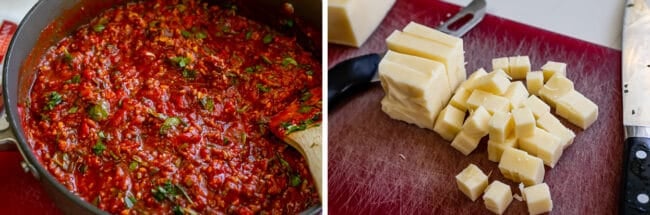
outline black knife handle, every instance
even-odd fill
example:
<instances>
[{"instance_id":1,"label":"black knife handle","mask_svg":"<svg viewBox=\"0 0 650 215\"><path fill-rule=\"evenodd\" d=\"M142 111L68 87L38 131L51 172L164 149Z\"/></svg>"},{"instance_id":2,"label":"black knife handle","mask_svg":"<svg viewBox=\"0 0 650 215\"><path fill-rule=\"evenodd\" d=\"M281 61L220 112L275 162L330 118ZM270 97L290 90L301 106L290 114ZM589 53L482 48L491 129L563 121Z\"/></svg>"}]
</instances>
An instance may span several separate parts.
<instances>
[{"instance_id":1,"label":"black knife handle","mask_svg":"<svg viewBox=\"0 0 650 215\"><path fill-rule=\"evenodd\" d=\"M623 174L623 184L622 197L620 201L620 213L625 215L640 214L650 214L650 138L640 137L630 137L625 140L625 147L623 165L624 165Z\"/></svg>"},{"instance_id":2,"label":"black knife handle","mask_svg":"<svg viewBox=\"0 0 650 215\"><path fill-rule=\"evenodd\" d=\"M343 61L332 68L328 72L328 101L331 105L333 101L338 100L341 95L349 89L369 83L377 71L380 58L379 54L368 54Z\"/></svg>"}]
</instances>

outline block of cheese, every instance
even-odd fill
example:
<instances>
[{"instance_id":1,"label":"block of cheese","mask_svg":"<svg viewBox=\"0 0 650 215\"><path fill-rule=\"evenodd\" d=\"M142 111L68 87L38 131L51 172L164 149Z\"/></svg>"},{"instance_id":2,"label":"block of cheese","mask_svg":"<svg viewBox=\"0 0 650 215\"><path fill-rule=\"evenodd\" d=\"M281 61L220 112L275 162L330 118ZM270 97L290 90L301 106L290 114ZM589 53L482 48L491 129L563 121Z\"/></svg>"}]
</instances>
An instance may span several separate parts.
<instances>
[{"instance_id":1,"label":"block of cheese","mask_svg":"<svg viewBox=\"0 0 650 215\"><path fill-rule=\"evenodd\" d=\"M527 56L512 56L514 57L509 57L508 62L509 60L509 73L508 73L512 79L524 79L526 78L526 74L531 71L531 67L529 57Z\"/></svg>"},{"instance_id":2,"label":"block of cheese","mask_svg":"<svg viewBox=\"0 0 650 215\"><path fill-rule=\"evenodd\" d=\"M521 108L517 108L512 110L512 114L515 127L515 134L517 138L520 138L529 136L534 135L536 122L531 110L527 107L523 107Z\"/></svg>"},{"instance_id":3,"label":"block of cheese","mask_svg":"<svg viewBox=\"0 0 650 215\"><path fill-rule=\"evenodd\" d=\"M509 67L510 69L509 62L509 58L507 57L499 57L501 58L496 58L492 59L492 71L500 69L507 73L508 74L510 74Z\"/></svg>"},{"instance_id":4,"label":"block of cheese","mask_svg":"<svg viewBox=\"0 0 650 215\"><path fill-rule=\"evenodd\" d=\"M451 142L462 127L465 116L465 111L460 110L452 105L447 105L438 115L435 125L433 130L439 134L444 139Z\"/></svg>"},{"instance_id":5,"label":"block of cheese","mask_svg":"<svg viewBox=\"0 0 650 215\"><path fill-rule=\"evenodd\" d=\"M462 87L468 90L472 91L476 88L476 84L478 80L482 77L487 75L488 74L483 68L479 68L479 69L472 73L467 79L467 80L461 83L460 87Z\"/></svg>"},{"instance_id":6,"label":"block of cheese","mask_svg":"<svg viewBox=\"0 0 650 215\"><path fill-rule=\"evenodd\" d=\"M487 145L488 159L491 161L495 162L499 162L504 151L508 148L516 148L518 147L518 143L517 138L513 135L508 137L505 141L501 142L497 142L491 139L488 140Z\"/></svg>"},{"instance_id":7,"label":"block of cheese","mask_svg":"<svg viewBox=\"0 0 650 215\"><path fill-rule=\"evenodd\" d=\"M580 93L576 91L570 91L570 92L561 97L557 100L556 111L558 115L563 117L572 123L583 129L585 129L595 122L598 117L598 106L593 102Z\"/></svg>"},{"instance_id":8,"label":"block of cheese","mask_svg":"<svg viewBox=\"0 0 650 215\"><path fill-rule=\"evenodd\" d=\"M538 184L543 181L545 171L543 161L539 158L530 155L524 151L518 149L512 148L506 148L503 153L500 161L498 166L501 173L507 178L512 180L516 182L521 182L528 186Z\"/></svg>"},{"instance_id":9,"label":"block of cheese","mask_svg":"<svg viewBox=\"0 0 650 215\"><path fill-rule=\"evenodd\" d=\"M462 170L459 174L455 176L458 188L467 196L474 202L484 191L488 184L488 176L483 173L477 166L473 164L469 164L466 168Z\"/></svg>"},{"instance_id":10,"label":"block of cheese","mask_svg":"<svg viewBox=\"0 0 650 215\"><path fill-rule=\"evenodd\" d=\"M470 110L474 110L480 106L483 106L491 114L498 111L507 112L510 110L510 101L504 97L499 96L477 89L472 92L466 102L467 106Z\"/></svg>"},{"instance_id":11,"label":"block of cheese","mask_svg":"<svg viewBox=\"0 0 650 215\"><path fill-rule=\"evenodd\" d=\"M560 143L564 149L565 149L572 144L574 139L576 135L573 131L566 127L552 114L549 112L544 114L537 119L537 127L541 128L554 135L560 139Z\"/></svg>"},{"instance_id":12,"label":"block of cheese","mask_svg":"<svg viewBox=\"0 0 650 215\"><path fill-rule=\"evenodd\" d=\"M431 40L405 33L395 30L386 40L388 49L391 50L406 54L413 55L437 61L445 65L449 84L454 90L462 80L458 80L457 69L460 66L458 60L458 54L457 50Z\"/></svg>"},{"instance_id":13,"label":"block of cheese","mask_svg":"<svg viewBox=\"0 0 650 215\"><path fill-rule=\"evenodd\" d=\"M544 74L544 80L547 81L555 74L559 74L566 77L566 70L567 64L565 63L559 62L549 61L541 67L542 70Z\"/></svg>"},{"instance_id":14,"label":"block of cheese","mask_svg":"<svg viewBox=\"0 0 650 215\"><path fill-rule=\"evenodd\" d=\"M522 102L527 98L528 98L529 94L527 89L521 81L516 81L511 83L506 91L503 96L508 99L510 100L511 105L511 109L513 109L521 106Z\"/></svg>"},{"instance_id":15,"label":"block of cheese","mask_svg":"<svg viewBox=\"0 0 650 215\"><path fill-rule=\"evenodd\" d=\"M549 186L545 183L541 183L536 185L535 185L524 188L524 194L526 198L526 202L528 209L529 214L540 214L544 213L549 212L553 209L553 205Z\"/></svg>"},{"instance_id":16,"label":"block of cheese","mask_svg":"<svg viewBox=\"0 0 650 215\"><path fill-rule=\"evenodd\" d=\"M534 135L529 136L525 137L519 138L519 148L543 160L546 165L552 168L555 166L562 155L563 151L563 147L560 143L560 139L554 135L544 130L539 128L535 128Z\"/></svg>"},{"instance_id":17,"label":"block of cheese","mask_svg":"<svg viewBox=\"0 0 650 215\"><path fill-rule=\"evenodd\" d=\"M525 100L522 104L522 106L530 108L535 118L537 119L543 115L550 112L550 106L534 95L531 95L530 97Z\"/></svg>"},{"instance_id":18,"label":"block of cheese","mask_svg":"<svg viewBox=\"0 0 650 215\"><path fill-rule=\"evenodd\" d=\"M451 95L451 89L447 81L447 74L443 64L432 60L411 55L403 54L391 51L388 51L382 60L382 62L387 61L393 62L411 69L411 71L419 72L429 76L431 83L427 86L422 86L422 88L426 88L427 90L422 97L427 98L437 98L441 105L446 105ZM413 99L419 97L410 96L405 99ZM406 72L398 72L402 74ZM397 71L391 71L397 73Z\"/></svg>"},{"instance_id":19,"label":"block of cheese","mask_svg":"<svg viewBox=\"0 0 650 215\"><path fill-rule=\"evenodd\" d=\"M467 106L467 101L470 95L471 95L471 91L464 88L465 87L459 86L456 90L455 94L454 94L449 102L450 104L459 109L463 111L466 111L468 107Z\"/></svg>"},{"instance_id":20,"label":"block of cheese","mask_svg":"<svg viewBox=\"0 0 650 215\"><path fill-rule=\"evenodd\" d=\"M514 130L514 123L511 114L507 112L499 112L494 113L489 121L488 126L489 127L488 131L489 139L496 142L502 142L506 141L506 138L510 136Z\"/></svg>"},{"instance_id":21,"label":"block of cheese","mask_svg":"<svg viewBox=\"0 0 650 215\"><path fill-rule=\"evenodd\" d=\"M535 72L528 72L526 76L526 83L528 90L529 94L534 94L536 95L539 90L543 87L544 83L544 77L542 72L538 71L533 71Z\"/></svg>"},{"instance_id":22,"label":"block of cheese","mask_svg":"<svg viewBox=\"0 0 650 215\"><path fill-rule=\"evenodd\" d=\"M564 76L559 75L557 76L552 76L538 92L538 95L548 104L552 107L555 107L556 102L558 98L568 93L569 92L574 90L573 82Z\"/></svg>"},{"instance_id":23,"label":"block of cheese","mask_svg":"<svg viewBox=\"0 0 650 215\"><path fill-rule=\"evenodd\" d=\"M433 130L434 123L436 118L439 111L437 112L419 111L412 108L406 108L398 101L396 101L390 97L384 97L381 102L381 107L383 112L393 119L403 121L412 124L414 124L421 128L425 128Z\"/></svg>"},{"instance_id":24,"label":"block of cheese","mask_svg":"<svg viewBox=\"0 0 650 215\"><path fill-rule=\"evenodd\" d=\"M463 132L472 137L480 138L488 134L489 128L489 122L491 115L486 109L480 106L472 113L470 115L465 121L462 128Z\"/></svg>"},{"instance_id":25,"label":"block of cheese","mask_svg":"<svg viewBox=\"0 0 650 215\"><path fill-rule=\"evenodd\" d=\"M330 0L328 3L328 42L357 47L360 47L374 31L381 22L395 2L395 0Z\"/></svg>"},{"instance_id":26,"label":"block of cheese","mask_svg":"<svg viewBox=\"0 0 650 215\"><path fill-rule=\"evenodd\" d=\"M454 148L459 151L464 155L469 155L472 151L476 149L480 142L481 138L480 136L470 135L465 132L465 130L461 130L455 137L450 145Z\"/></svg>"},{"instance_id":27,"label":"block of cheese","mask_svg":"<svg viewBox=\"0 0 650 215\"><path fill-rule=\"evenodd\" d=\"M431 96L433 92L429 88L433 79L431 75L426 73L417 71L400 64L386 60L382 60L379 65L378 69L379 77L385 92L409 98L423 98Z\"/></svg>"},{"instance_id":28,"label":"block of cheese","mask_svg":"<svg viewBox=\"0 0 650 215\"><path fill-rule=\"evenodd\" d=\"M490 73L489 74L478 79L476 84L476 88L496 95L502 95L506 91L510 84L509 78L503 70L498 69Z\"/></svg>"},{"instance_id":29,"label":"block of cheese","mask_svg":"<svg viewBox=\"0 0 650 215\"><path fill-rule=\"evenodd\" d=\"M497 180L495 180L486 188L482 198L487 209L496 214L502 214L507 208L511 202L512 202L513 198L510 186L507 185Z\"/></svg>"}]
</instances>

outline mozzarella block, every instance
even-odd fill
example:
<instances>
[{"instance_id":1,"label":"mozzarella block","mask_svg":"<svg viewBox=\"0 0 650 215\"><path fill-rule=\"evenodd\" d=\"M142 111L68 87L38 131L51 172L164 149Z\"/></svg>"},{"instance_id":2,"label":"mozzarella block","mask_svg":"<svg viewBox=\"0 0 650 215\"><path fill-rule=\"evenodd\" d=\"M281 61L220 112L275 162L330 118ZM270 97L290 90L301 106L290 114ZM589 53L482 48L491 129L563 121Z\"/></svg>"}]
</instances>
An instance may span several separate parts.
<instances>
[{"instance_id":1,"label":"mozzarella block","mask_svg":"<svg viewBox=\"0 0 650 215\"><path fill-rule=\"evenodd\" d=\"M508 74L510 74L509 67L510 69L509 62L509 58L507 57L503 57L499 58L496 58L492 59L492 71L500 69L507 73Z\"/></svg>"},{"instance_id":2,"label":"mozzarella block","mask_svg":"<svg viewBox=\"0 0 650 215\"><path fill-rule=\"evenodd\" d=\"M328 42L357 47L361 46L374 31L381 22L395 2L395 0L330 0L328 3Z\"/></svg>"},{"instance_id":3,"label":"mozzarella block","mask_svg":"<svg viewBox=\"0 0 650 215\"><path fill-rule=\"evenodd\" d=\"M528 56L512 56L514 57L509 57L509 76L513 79L524 79L526 78L526 74L531 71L531 68L530 61Z\"/></svg>"},{"instance_id":4,"label":"mozzarella block","mask_svg":"<svg viewBox=\"0 0 650 215\"><path fill-rule=\"evenodd\" d=\"M382 62L387 61L393 62L411 69L410 71L420 72L428 76L431 76L429 85L419 86L426 89L422 97L427 98L435 97L440 103L440 105L446 105L452 92L447 80L447 75L443 64L428 59L410 55L403 54L391 51L388 51L382 60ZM405 99L411 99L418 98L417 96L409 96ZM402 74L406 72L398 72ZM396 71L391 71L396 73Z\"/></svg>"},{"instance_id":5,"label":"mozzarella block","mask_svg":"<svg viewBox=\"0 0 650 215\"><path fill-rule=\"evenodd\" d=\"M514 129L514 123L511 114L506 112L495 112L489 121L488 125L489 129L488 128L489 140L497 142L502 142L506 141L506 138L510 136Z\"/></svg>"},{"instance_id":6,"label":"mozzarella block","mask_svg":"<svg viewBox=\"0 0 650 215\"><path fill-rule=\"evenodd\" d=\"M477 81L488 74L483 68L480 68L474 72L468 77L466 81L462 82L459 88L461 87L466 89L472 91L476 88Z\"/></svg>"},{"instance_id":7,"label":"mozzarella block","mask_svg":"<svg viewBox=\"0 0 650 215\"><path fill-rule=\"evenodd\" d=\"M386 114L393 119L403 121L412 124L414 124L421 128L425 128L433 130L434 123L437 115L439 111L435 112L423 111L414 110L413 108L405 108L400 102L396 101L390 97L384 97L381 102L382 111L386 113Z\"/></svg>"},{"instance_id":8,"label":"mozzarella block","mask_svg":"<svg viewBox=\"0 0 650 215\"><path fill-rule=\"evenodd\" d=\"M598 106L593 102L580 93L576 91L571 91L557 100L556 111L557 114L563 117L572 123L583 129L587 128L595 122L598 117Z\"/></svg>"},{"instance_id":9,"label":"mozzarella block","mask_svg":"<svg viewBox=\"0 0 650 215\"><path fill-rule=\"evenodd\" d=\"M399 97L422 98L430 96L431 91L427 88L431 86L432 76L429 74L417 71L397 63L386 60L382 60L379 64L378 71L381 82L385 92L395 95L403 95Z\"/></svg>"},{"instance_id":10,"label":"mozzarella block","mask_svg":"<svg viewBox=\"0 0 650 215\"><path fill-rule=\"evenodd\" d=\"M455 37L424 25L412 21L404 27L403 32L411 34L422 37L427 39L432 40L445 45L454 48L458 48L462 53L463 49L463 41L461 38Z\"/></svg>"},{"instance_id":11,"label":"mozzarella block","mask_svg":"<svg viewBox=\"0 0 650 215\"><path fill-rule=\"evenodd\" d=\"M480 142L481 138L482 137L467 134L464 130L461 130L452 141L451 146L462 153L464 155L469 155L472 151L476 149Z\"/></svg>"},{"instance_id":12,"label":"mozzarella block","mask_svg":"<svg viewBox=\"0 0 650 215\"><path fill-rule=\"evenodd\" d=\"M543 88L539 90L538 95L548 104L552 107L555 107L556 102L558 98L574 90L573 82L564 76L557 75L559 76L552 76L546 83Z\"/></svg>"},{"instance_id":13,"label":"mozzarella block","mask_svg":"<svg viewBox=\"0 0 650 215\"><path fill-rule=\"evenodd\" d=\"M456 49L447 46L424 38L401 32L396 29L386 40L388 49L405 54L413 55L437 61L445 65L446 73L447 71L448 83L454 90L462 80L458 80L457 69L460 66L458 60L459 54Z\"/></svg>"},{"instance_id":14,"label":"mozzarella block","mask_svg":"<svg viewBox=\"0 0 650 215\"><path fill-rule=\"evenodd\" d=\"M540 214L544 213L549 212L553 209L553 205L549 186L545 183L541 183L536 185L524 188L524 194L526 198L526 202L528 209L529 214L533 215L534 214Z\"/></svg>"},{"instance_id":15,"label":"mozzarella block","mask_svg":"<svg viewBox=\"0 0 650 215\"><path fill-rule=\"evenodd\" d=\"M498 95L504 94L510 84L509 77L501 70L495 70L487 75L482 77L478 79L476 85L476 89L478 89Z\"/></svg>"},{"instance_id":16,"label":"mozzarella block","mask_svg":"<svg viewBox=\"0 0 650 215\"><path fill-rule=\"evenodd\" d=\"M474 110L480 106L483 106L491 114L499 111L504 112L508 112L510 109L510 101L504 97L499 96L480 90L474 90L467 100L466 104L470 110Z\"/></svg>"},{"instance_id":17,"label":"mozzarella block","mask_svg":"<svg viewBox=\"0 0 650 215\"><path fill-rule=\"evenodd\" d=\"M522 108L512 109L512 114L515 126L515 134L517 138L521 138L533 135L535 131L535 119L529 107L524 107Z\"/></svg>"},{"instance_id":18,"label":"mozzarella block","mask_svg":"<svg viewBox=\"0 0 650 215\"><path fill-rule=\"evenodd\" d=\"M506 91L503 96L508 99L510 100L511 105L511 109L513 109L521 106L522 102L529 96L529 93L527 89L521 81L516 81L511 83Z\"/></svg>"},{"instance_id":19,"label":"mozzarella block","mask_svg":"<svg viewBox=\"0 0 650 215\"><path fill-rule=\"evenodd\" d=\"M465 112L458 109L451 105L448 105L440 112L438 116L433 130L439 134L444 139L451 142L462 127L465 116Z\"/></svg>"},{"instance_id":20,"label":"mozzarella block","mask_svg":"<svg viewBox=\"0 0 650 215\"><path fill-rule=\"evenodd\" d=\"M486 109L482 107L478 107L467 119L464 123L462 128L463 132L472 137L481 138L488 134L489 128L489 121L491 117L490 113Z\"/></svg>"},{"instance_id":21,"label":"mozzarella block","mask_svg":"<svg viewBox=\"0 0 650 215\"><path fill-rule=\"evenodd\" d=\"M505 141L501 142L497 142L491 139L488 140L487 145L488 159L491 161L495 162L499 162L504 151L508 148L517 148L518 146L518 142L516 137L514 136L509 136Z\"/></svg>"},{"instance_id":22,"label":"mozzarella block","mask_svg":"<svg viewBox=\"0 0 650 215\"><path fill-rule=\"evenodd\" d=\"M469 164L466 168L462 170L459 174L455 176L456 181L459 189L467 196L474 202L484 191L488 184L488 176L483 173L477 166L473 164Z\"/></svg>"},{"instance_id":23,"label":"mozzarella block","mask_svg":"<svg viewBox=\"0 0 650 215\"><path fill-rule=\"evenodd\" d=\"M565 149L572 144L574 139L576 135L573 131L566 127L552 114L549 112L542 115L542 116L537 119L537 126L543 129L559 138L563 149Z\"/></svg>"},{"instance_id":24,"label":"mozzarella block","mask_svg":"<svg viewBox=\"0 0 650 215\"><path fill-rule=\"evenodd\" d=\"M531 95L530 97L525 100L522 104L522 106L530 108L535 118L538 119L543 115L547 113L550 113L550 106L534 95Z\"/></svg>"},{"instance_id":25,"label":"mozzarella block","mask_svg":"<svg viewBox=\"0 0 650 215\"><path fill-rule=\"evenodd\" d=\"M507 208L511 202L512 202L513 198L510 186L507 185L499 181L495 180L486 188L482 198L487 209L496 214L502 214Z\"/></svg>"},{"instance_id":26,"label":"mozzarella block","mask_svg":"<svg viewBox=\"0 0 650 215\"><path fill-rule=\"evenodd\" d=\"M516 182L521 182L528 186L538 184L543 181L545 171L543 161L539 158L532 156L521 150L513 148L506 148L503 153L500 161L498 166L501 173L507 178L512 180Z\"/></svg>"},{"instance_id":27,"label":"mozzarella block","mask_svg":"<svg viewBox=\"0 0 650 215\"><path fill-rule=\"evenodd\" d=\"M529 94L534 94L536 95L539 90L543 87L544 83L544 77L542 72L536 71L534 72L528 72L526 76L526 83L528 90Z\"/></svg>"},{"instance_id":28,"label":"mozzarella block","mask_svg":"<svg viewBox=\"0 0 650 215\"><path fill-rule=\"evenodd\" d=\"M532 155L536 156L542 159L546 165L552 168L554 167L560 158L563 152L563 147L560 143L560 139L544 130L536 127L533 135L527 137L519 138L519 148L527 152Z\"/></svg>"},{"instance_id":29,"label":"mozzarella block","mask_svg":"<svg viewBox=\"0 0 650 215\"><path fill-rule=\"evenodd\" d=\"M567 64L565 63L559 62L549 61L541 67L542 71L543 71L544 77L545 82L549 80L553 75L558 74L559 74L566 77L566 70Z\"/></svg>"},{"instance_id":30,"label":"mozzarella block","mask_svg":"<svg viewBox=\"0 0 650 215\"><path fill-rule=\"evenodd\" d=\"M466 111L468 107L467 106L467 101L470 95L471 95L471 91L464 88L464 87L461 86L456 89L456 92L452 97L449 103L455 107L463 111Z\"/></svg>"}]
</instances>

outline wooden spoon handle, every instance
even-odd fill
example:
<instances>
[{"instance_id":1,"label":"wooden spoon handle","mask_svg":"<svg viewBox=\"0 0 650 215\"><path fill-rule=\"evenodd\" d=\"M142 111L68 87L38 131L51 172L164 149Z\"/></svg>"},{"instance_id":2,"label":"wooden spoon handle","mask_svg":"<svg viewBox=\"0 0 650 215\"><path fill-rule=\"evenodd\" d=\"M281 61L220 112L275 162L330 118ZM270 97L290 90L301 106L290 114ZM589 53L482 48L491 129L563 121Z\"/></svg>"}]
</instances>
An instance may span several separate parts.
<instances>
[{"instance_id":1,"label":"wooden spoon handle","mask_svg":"<svg viewBox=\"0 0 650 215\"><path fill-rule=\"evenodd\" d=\"M293 132L286 137L285 142L286 142L295 148L305 157L319 194L322 198L322 192L321 194L322 186L322 129L320 125L318 126L312 127L302 131Z\"/></svg>"}]
</instances>

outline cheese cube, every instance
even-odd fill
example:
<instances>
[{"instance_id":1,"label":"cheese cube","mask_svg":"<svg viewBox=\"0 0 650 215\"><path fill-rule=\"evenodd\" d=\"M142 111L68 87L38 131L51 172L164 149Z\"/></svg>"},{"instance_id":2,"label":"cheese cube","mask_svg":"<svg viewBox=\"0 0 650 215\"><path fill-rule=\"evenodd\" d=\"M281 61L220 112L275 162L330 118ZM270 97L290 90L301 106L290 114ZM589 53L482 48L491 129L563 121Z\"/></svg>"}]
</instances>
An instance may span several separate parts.
<instances>
[{"instance_id":1,"label":"cheese cube","mask_svg":"<svg viewBox=\"0 0 650 215\"><path fill-rule=\"evenodd\" d=\"M498 111L508 112L510 108L510 101L504 97L498 96L478 89L474 90L467 100L466 104L469 109L473 110L479 107L479 106L483 106L491 114Z\"/></svg>"},{"instance_id":2,"label":"cheese cube","mask_svg":"<svg viewBox=\"0 0 650 215\"><path fill-rule=\"evenodd\" d=\"M448 82L452 89L455 89L462 80L458 80L458 76L455 72L459 65L458 58L459 54L456 49L447 46L433 41L401 32L396 30L386 39L387 45L390 50L396 51L405 54L413 55L437 61L445 65L445 69L447 74Z\"/></svg>"},{"instance_id":3,"label":"cheese cube","mask_svg":"<svg viewBox=\"0 0 650 215\"><path fill-rule=\"evenodd\" d=\"M379 25L390 9L396 0L330 0L328 3L328 42L357 47L361 46Z\"/></svg>"},{"instance_id":4,"label":"cheese cube","mask_svg":"<svg viewBox=\"0 0 650 215\"><path fill-rule=\"evenodd\" d=\"M490 113L486 109L482 107L478 107L467 119L464 123L462 128L463 132L472 137L480 138L488 134L489 128L489 121L491 117Z\"/></svg>"},{"instance_id":5,"label":"cheese cube","mask_svg":"<svg viewBox=\"0 0 650 215\"><path fill-rule=\"evenodd\" d=\"M542 115L542 116L537 119L537 126L545 130L559 138L563 149L565 149L572 144L574 139L576 135L573 131L566 127L552 114L549 112Z\"/></svg>"},{"instance_id":6,"label":"cheese cube","mask_svg":"<svg viewBox=\"0 0 650 215\"><path fill-rule=\"evenodd\" d=\"M524 79L526 78L526 74L531 71L531 67L529 57L527 56L512 56L514 57L509 57L509 72L508 74L514 79Z\"/></svg>"},{"instance_id":7,"label":"cheese cube","mask_svg":"<svg viewBox=\"0 0 650 215\"><path fill-rule=\"evenodd\" d=\"M467 106L467 101L470 95L471 95L471 91L464 88L464 87L461 86L456 89L456 92L452 97L449 103L455 107L463 111L466 111L468 107Z\"/></svg>"},{"instance_id":8,"label":"cheese cube","mask_svg":"<svg viewBox=\"0 0 650 215\"><path fill-rule=\"evenodd\" d=\"M474 202L484 191L488 184L488 176L483 173L476 165L470 164L457 175L455 177L457 184L458 188L467 196Z\"/></svg>"},{"instance_id":9,"label":"cheese cube","mask_svg":"<svg viewBox=\"0 0 650 215\"><path fill-rule=\"evenodd\" d=\"M510 69L509 62L509 58L507 57L503 57L499 58L496 58L492 59L492 71L500 69L507 73L508 74L510 74L509 67Z\"/></svg>"},{"instance_id":10,"label":"cheese cube","mask_svg":"<svg viewBox=\"0 0 650 215\"><path fill-rule=\"evenodd\" d=\"M563 152L563 147L560 143L560 139L544 130L539 128L535 128L534 135L526 137L519 138L519 148L526 151L530 154L538 157L542 159L547 166L553 168L560 158Z\"/></svg>"},{"instance_id":11,"label":"cheese cube","mask_svg":"<svg viewBox=\"0 0 650 215\"><path fill-rule=\"evenodd\" d=\"M521 106L522 102L527 98L528 98L529 94L526 88L522 82L520 81L516 81L511 83L506 91L503 96L508 99L510 100L511 105L511 109L513 109Z\"/></svg>"},{"instance_id":12,"label":"cheese cube","mask_svg":"<svg viewBox=\"0 0 650 215\"><path fill-rule=\"evenodd\" d=\"M507 208L511 202L512 202L513 198L511 190L509 186L499 181L495 180L486 188L483 197L484 203L487 209L496 214L502 214Z\"/></svg>"},{"instance_id":13,"label":"cheese cube","mask_svg":"<svg viewBox=\"0 0 650 215\"><path fill-rule=\"evenodd\" d=\"M529 94L537 94L538 91L542 88L544 84L544 80L543 73L538 71L534 71L536 72L528 72L526 76L526 83L528 90Z\"/></svg>"},{"instance_id":14,"label":"cheese cube","mask_svg":"<svg viewBox=\"0 0 650 215\"><path fill-rule=\"evenodd\" d=\"M433 97L440 102L440 105L445 105L451 96L451 88L446 80L447 80L447 75L443 64L432 60L411 55L403 54L391 51L388 51L382 60L382 62L387 61L393 62L405 67L412 69L411 71L419 72L429 76L431 83L427 86L422 86L422 88L426 88L427 90L422 97L429 98ZM417 96L409 96L404 99L411 99L418 98ZM405 73L410 70L402 69L401 73ZM389 71L392 72L399 72L397 71ZM384 73L387 71L382 71ZM381 71L380 75L382 75Z\"/></svg>"},{"instance_id":15,"label":"cheese cube","mask_svg":"<svg viewBox=\"0 0 650 215\"><path fill-rule=\"evenodd\" d=\"M495 162L499 162L504 151L508 148L514 148L518 147L518 142L516 137L514 136L509 136L505 141L501 142L497 142L491 139L488 140L487 145L488 159L491 161Z\"/></svg>"},{"instance_id":16,"label":"cheese cube","mask_svg":"<svg viewBox=\"0 0 650 215\"><path fill-rule=\"evenodd\" d=\"M557 99L558 99L569 92L574 90L573 82L564 76L557 75L559 76L552 76L546 83L538 92L538 95L548 104L552 107L555 107Z\"/></svg>"},{"instance_id":17,"label":"cheese cube","mask_svg":"<svg viewBox=\"0 0 650 215\"><path fill-rule=\"evenodd\" d=\"M451 105L448 105L440 112L437 119L433 130L439 134L444 139L451 142L462 127L465 116L465 112L458 109Z\"/></svg>"},{"instance_id":18,"label":"cheese cube","mask_svg":"<svg viewBox=\"0 0 650 215\"><path fill-rule=\"evenodd\" d=\"M509 77L501 70L495 70L487 75L482 77L478 79L476 85L476 89L478 89L498 95L504 94L510 84Z\"/></svg>"},{"instance_id":19,"label":"cheese cube","mask_svg":"<svg viewBox=\"0 0 650 215\"><path fill-rule=\"evenodd\" d=\"M532 112L536 119L547 113L550 113L550 106L549 106L536 96L532 95L521 104L525 107L526 107L530 108Z\"/></svg>"},{"instance_id":20,"label":"cheese cube","mask_svg":"<svg viewBox=\"0 0 650 215\"><path fill-rule=\"evenodd\" d=\"M535 130L535 119L529 107L525 107L512 110L512 114L515 126L515 133L516 137L520 138L530 136L534 134Z\"/></svg>"},{"instance_id":21,"label":"cheese cube","mask_svg":"<svg viewBox=\"0 0 650 215\"><path fill-rule=\"evenodd\" d=\"M587 128L595 122L598 117L598 106L593 102L580 93L576 91L571 91L557 100L556 113L566 119L570 122L574 124L583 129Z\"/></svg>"},{"instance_id":22,"label":"cheese cube","mask_svg":"<svg viewBox=\"0 0 650 215\"><path fill-rule=\"evenodd\" d=\"M500 161L498 167L502 174L507 178L512 180L516 182L521 182L528 186L541 183L543 180L545 171L543 161L539 158L529 155L524 151L518 149L512 148L506 148L503 153Z\"/></svg>"},{"instance_id":23,"label":"cheese cube","mask_svg":"<svg viewBox=\"0 0 650 215\"><path fill-rule=\"evenodd\" d=\"M482 137L467 134L464 130L461 130L454 138L451 144L451 146L460 152L464 155L469 155L472 151L476 149L479 144Z\"/></svg>"},{"instance_id":24,"label":"cheese cube","mask_svg":"<svg viewBox=\"0 0 650 215\"><path fill-rule=\"evenodd\" d=\"M489 127L488 132L490 140L497 142L505 142L506 138L510 136L514 129L514 123L512 117L510 113L502 112L495 112L491 118L488 123Z\"/></svg>"},{"instance_id":25,"label":"cheese cube","mask_svg":"<svg viewBox=\"0 0 650 215\"><path fill-rule=\"evenodd\" d=\"M406 108L399 102L387 96L382 99L381 104L382 111L386 113L390 117L393 119L403 121L412 124L414 124L421 128L425 128L433 130L434 123L437 116L438 112L432 112L415 110L412 108Z\"/></svg>"},{"instance_id":26,"label":"cheese cube","mask_svg":"<svg viewBox=\"0 0 650 215\"><path fill-rule=\"evenodd\" d=\"M553 205L549 187L546 183L543 183L524 188L524 194L526 197L526 202L528 209L529 214L540 214L544 213L549 212L553 209Z\"/></svg>"},{"instance_id":27,"label":"cheese cube","mask_svg":"<svg viewBox=\"0 0 650 215\"><path fill-rule=\"evenodd\" d=\"M566 77L566 70L567 64L565 63L559 62L549 61L541 67L542 71L543 71L544 77L545 82L549 80L553 75L558 74Z\"/></svg>"},{"instance_id":28,"label":"cheese cube","mask_svg":"<svg viewBox=\"0 0 650 215\"><path fill-rule=\"evenodd\" d=\"M483 68L479 68L479 69L472 73L467 79L467 80L461 83L460 87L462 87L468 90L473 91L476 87L477 81L488 74Z\"/></svg>"}]
</instances>

